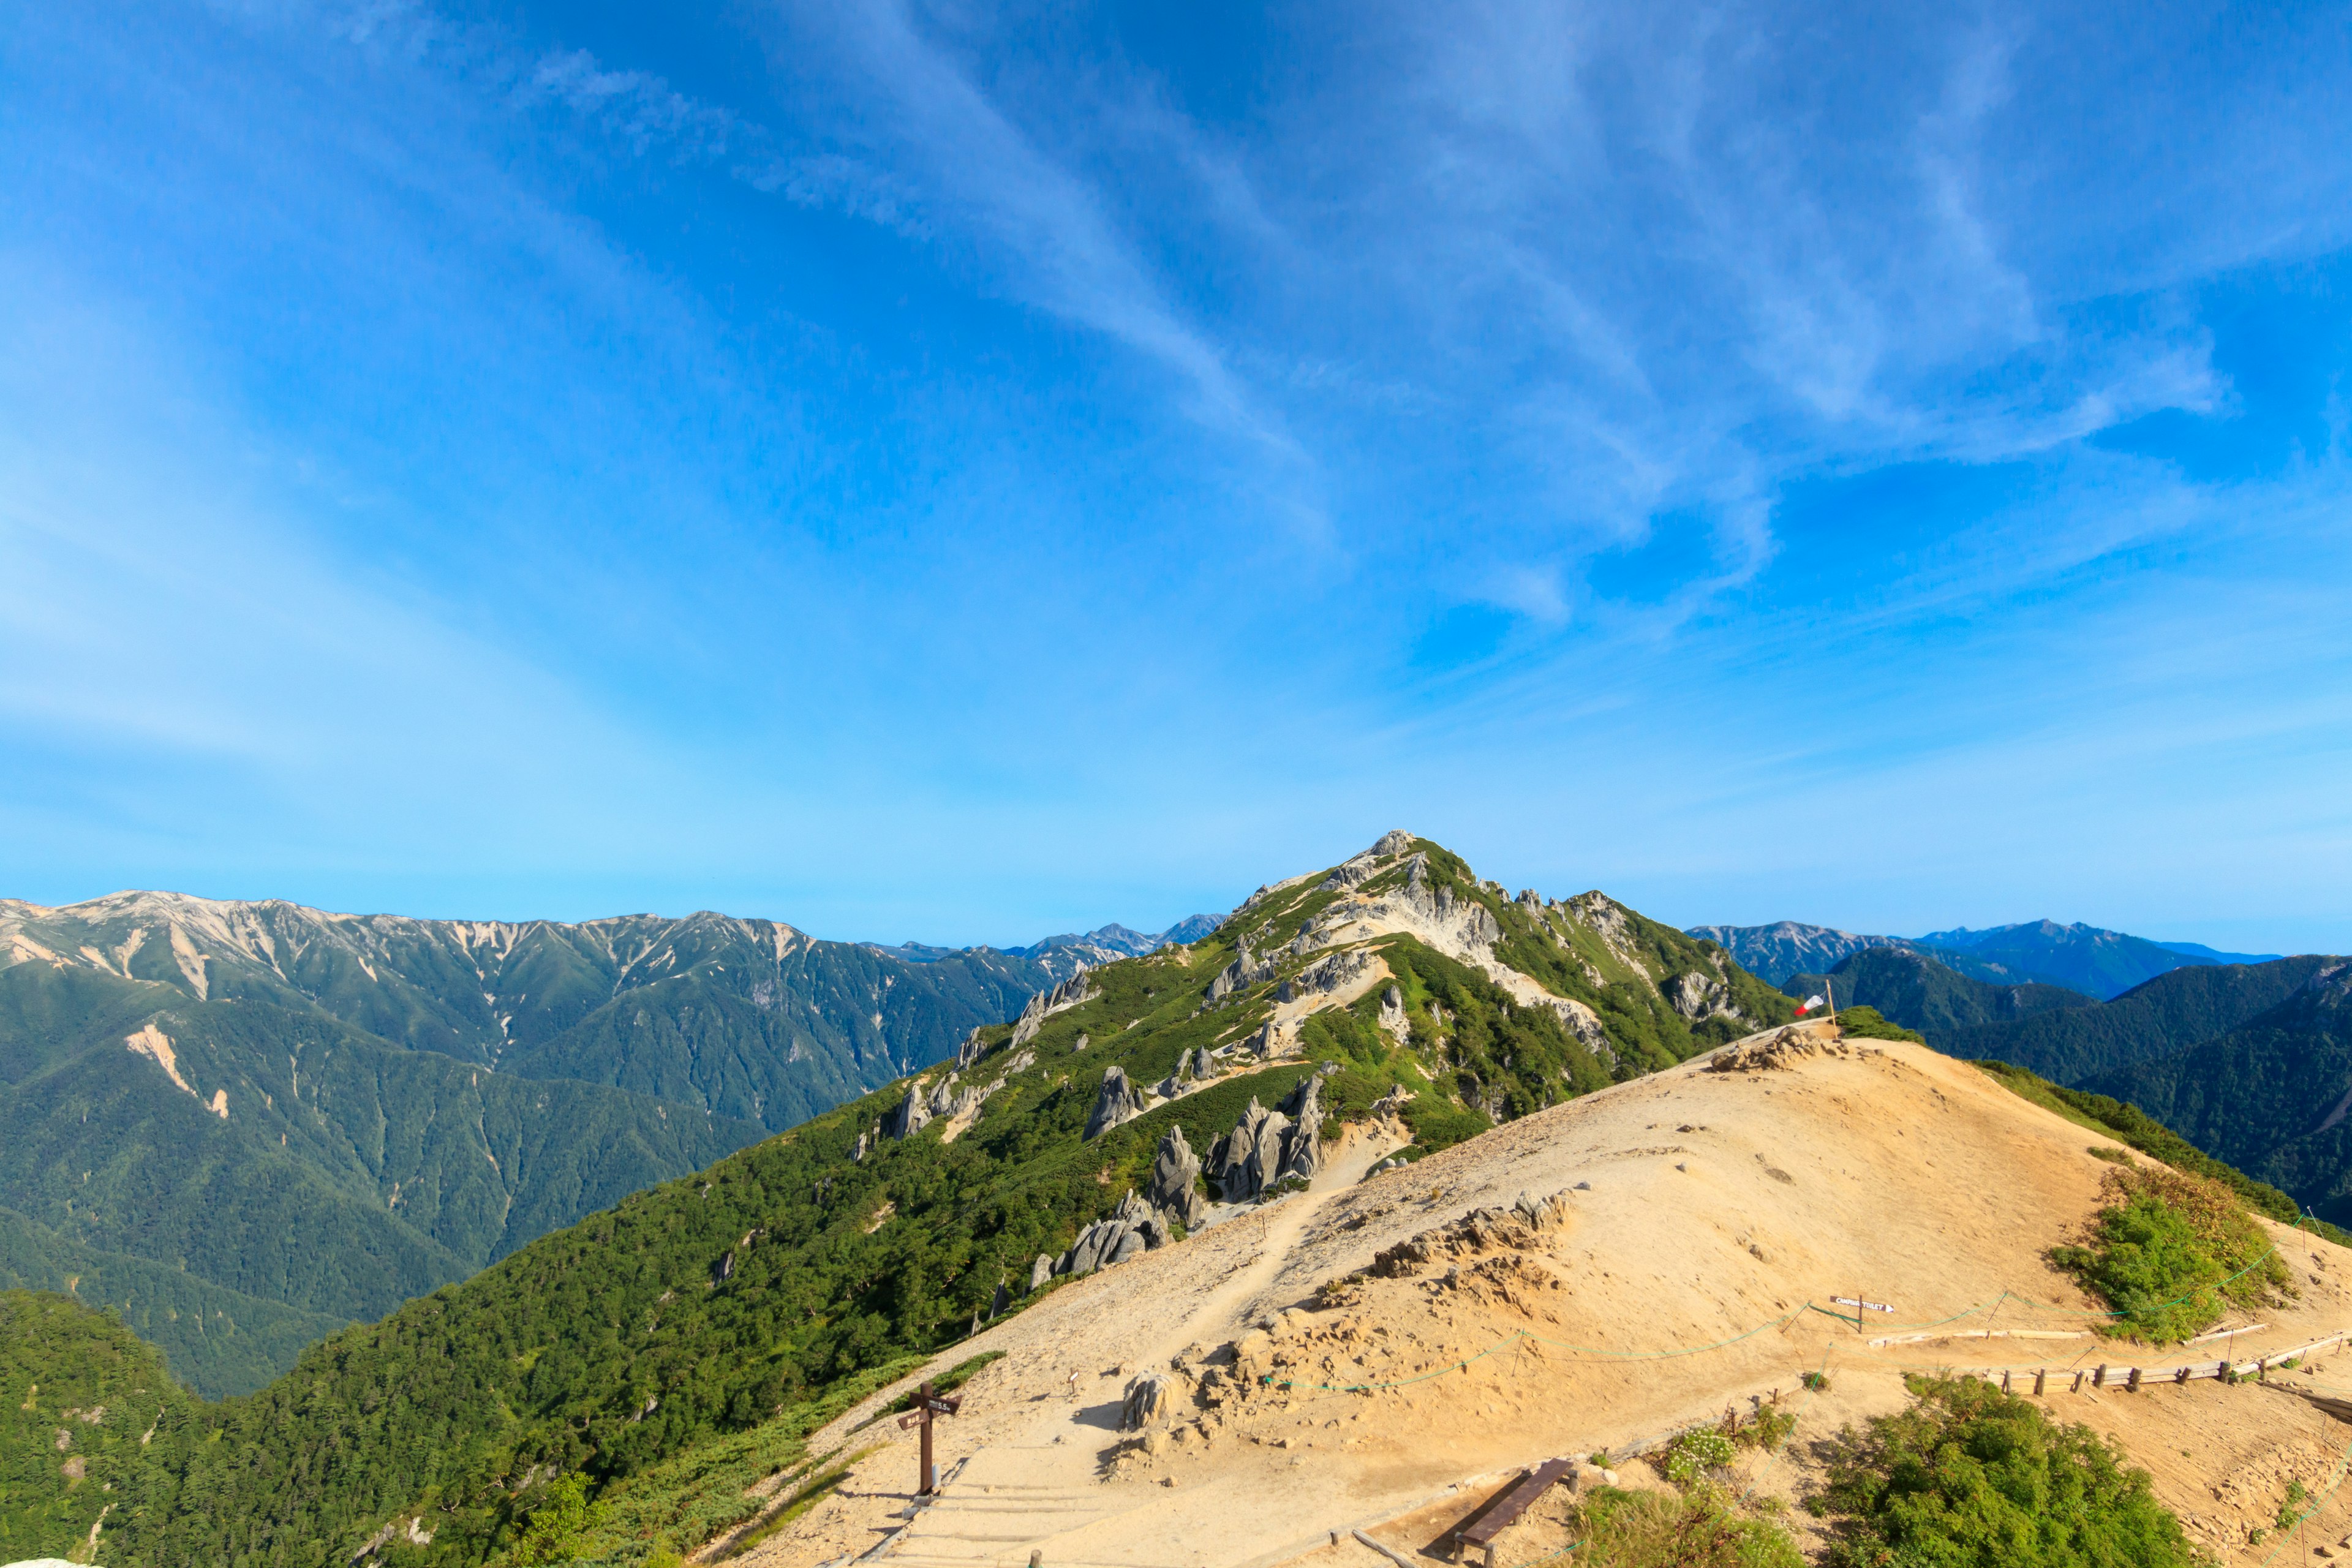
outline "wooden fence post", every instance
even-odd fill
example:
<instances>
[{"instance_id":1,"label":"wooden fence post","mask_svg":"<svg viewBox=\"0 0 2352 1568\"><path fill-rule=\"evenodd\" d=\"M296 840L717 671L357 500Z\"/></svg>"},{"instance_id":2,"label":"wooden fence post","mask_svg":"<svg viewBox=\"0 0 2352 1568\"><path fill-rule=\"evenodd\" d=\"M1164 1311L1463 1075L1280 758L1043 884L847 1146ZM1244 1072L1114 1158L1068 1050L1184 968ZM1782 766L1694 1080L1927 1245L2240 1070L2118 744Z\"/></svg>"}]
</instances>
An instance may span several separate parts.
<instances>
[{"instance_id":1,"label":"wooden fence post","mask_svg":"<svg viewBox=\"0 0 2352 1568\"><path fill-rule=\"evenodd\" d=\"M2036 1371L2033 1392L2036 1396L2044 1395L2047 1370L2045 1366Z\"/></svg>"},{"instance_id":2,"label":"wooden fence post","mask_svg":"<svg viewBox=\"0 0 2352 1568\"><path fill-rule=\"evenodd\" d=\"M2127 1385L2127 1391L2135 1393L2139 1391L2142 1380L2142 1369L2136 1366L2131 1369Z\"/></svg>"}]
</instances>

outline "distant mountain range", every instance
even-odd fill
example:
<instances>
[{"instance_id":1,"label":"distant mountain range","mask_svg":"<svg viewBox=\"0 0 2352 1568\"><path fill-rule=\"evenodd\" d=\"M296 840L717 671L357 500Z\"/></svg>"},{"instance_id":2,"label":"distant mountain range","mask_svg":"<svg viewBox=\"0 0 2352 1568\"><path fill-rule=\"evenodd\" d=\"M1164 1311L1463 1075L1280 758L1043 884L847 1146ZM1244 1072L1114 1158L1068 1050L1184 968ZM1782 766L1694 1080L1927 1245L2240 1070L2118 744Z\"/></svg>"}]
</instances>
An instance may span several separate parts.
<instances>
[{"instance_id":1,"label":"distant mountain range","mask_svg":"<svg viewBox=\"0 0 2352 1568\"><path fill-rule=\"evenodd\" d=\"M470 1274L537 1237L946 1057L971 1029L1014 1017L1030 997L1078 970L1165 941L1114 926L1010 952L817 941L782 923L709 913L570 922L438 921L336 914L289 904L130 891L58 909L0 900L0 1288L62 1289L115 1311L206 1395L255 1387L285 1368L304 1342Z\"/></svg>"},{"instance_id":2,"label":"distant mountain range","mask_svg":"<svg viewBox=\"0 0 2352 1568\"><path fill-rule=\"evenodd\" d=\"M1116 922L1085 933L1065 933L1045 938L1029 945L999 950L1008 956L1032 960L1054 969L1057 978L1065 976L1078 961L1093 966L1128 957L1145 955L1169 944L1188 945L1213 931L1223 917L1207 913L1192 915L1158 933L1140 932ZM978 950L942 948L911 942L879 950L925 963Z\"/></svg>"},{"instance_id":3,"label":"distant mountain range","mask_svg":"<svg viewBox=\"0 0 2352 1568\"><path fill-rule=\"evenodd\" d=\"M1689 928L1688 934L1716 942L1748 970L1778 985L1793 974L1827 973L1851 954L1869 948L1897 948L1926 953L1959 973L1996 985L2042 984L2080 992L2100 1000L2111 999L2159 974L2188 965L2266 962L2280 955L2225 953L2196 943L2158 942L2120 932L2046 920L1983 930L1956 928L1915 938L1860 934L1793 921L1744 927L1717 925Z\"/></svg>"}]
</instances>

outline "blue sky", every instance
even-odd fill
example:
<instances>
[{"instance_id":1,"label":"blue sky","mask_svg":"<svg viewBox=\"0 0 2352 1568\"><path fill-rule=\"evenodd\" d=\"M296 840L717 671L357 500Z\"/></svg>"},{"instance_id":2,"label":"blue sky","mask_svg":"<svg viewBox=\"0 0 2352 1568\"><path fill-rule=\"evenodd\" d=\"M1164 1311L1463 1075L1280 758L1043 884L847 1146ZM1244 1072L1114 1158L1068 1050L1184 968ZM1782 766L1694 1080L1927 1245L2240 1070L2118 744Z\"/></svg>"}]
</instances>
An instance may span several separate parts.
<instances>
[{"instance_id":1,"label":"blue sky","mask_svg":"<svg viewBox=\"0 0 2352 1568\"><path fill-rule=\"evenodd\" d=\"M1158 925L1409 826L1516 888L1602 889L1675 923L1796 918L1898 932L2051 916L2244 949L2352 949L2352 11L2315 7L1340 6L226 4L12 7L0 14L0 892L54 903L131 885L426 914L526 916L720 907L837 936L1008 942L1108 920Z\"/></svg>"}]
</instances>

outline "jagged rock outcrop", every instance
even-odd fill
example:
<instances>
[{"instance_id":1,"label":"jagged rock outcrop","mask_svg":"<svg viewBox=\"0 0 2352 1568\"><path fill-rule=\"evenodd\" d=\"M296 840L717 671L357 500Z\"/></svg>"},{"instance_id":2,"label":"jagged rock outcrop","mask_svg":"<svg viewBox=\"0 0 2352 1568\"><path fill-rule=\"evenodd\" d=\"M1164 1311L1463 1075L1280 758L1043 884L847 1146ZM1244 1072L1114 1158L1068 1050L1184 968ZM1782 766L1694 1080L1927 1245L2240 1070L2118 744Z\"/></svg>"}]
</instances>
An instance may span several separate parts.
<instances>
[{"instance_id":1,"label":"jagged rock outcrop","mask_svg":"<svg viewBox=\"0 0 2352 1568\"><path fill-rule=\"evenodd\" d=\"M1172 1127L1162 1136L1144 1194L1149 1204L1189 1230L1196 1229L1206 1217L1206 1204L1196 1186L1202 1169L1201 1160L1191 1149L1181 1127Z\"/></svg>"},{"instance_id":2,"label":"jagged rock outcrop","mask_svg":"<svg viewBox=\"0 0 2352 1568\"><path fill-rule=\"evenodd\" d=\"M1324 1075L1319 1071L1304 1080L1283 1105L1293 1123L1285 1132L1276 1181L1293 1177L1309 1181L1321 1168L1321 1130L1325 1115L1319 1102L1319 1089Z\"/></svg>"},{"instance_id":3,"label":"jagged rock outcrop","mask_svg":"<svg viewBox=\"0 0 2352 1568\"><path fill-rule=\"evenodd\" d=\"M1129 1081L1124 1068L1115 1064L1107 1069L1084 1134L1085 1138L1090 1140L1142 1114L1149 1102L1144 1089Z\"/></svg>"},{"instance_id":4,"label":"jagged rock outcrop","mask_svg":"<svg viewBox=\"0 0 2352 1568\"><path fill-rule=\"evenodd\" d=\"M1269 1060L1284 1053L1293 1042L1296 1032L1296 1024L1269 1019L1240 1043L1242 1049L1260 1060Z\"/></svg>"},{"instance_id":5,"label":"jagged rock outcrop","mask_svg":"<svg viewBox=\"0 0 2352 1568\"><path fill-rule=\"evenodd\" d=\"M910 1088L905 1100L885 1115L879 1127L882 1136L902 1142L932 1120L927 1099L919 1083Z\"/></svg>"},{"instance_id":6,"label":"jagged rock outcrop","mask_svg":"<svg viewBox=\"0 0 2352 1568\"><path fill-rule=\"evenodd\" d=\"M1253 1096L1233 1131L1213 1144L1206 1167L1209 1178L1218 1185L1227 1202L1244 1202L1259 1196L1278 1176L1284 1156L1283 1135L1291 1124L1280 1111L1264 1109Z\"/></svg>"},{"instance_id":7,"label":"jagged rock outcrop","mask_svg":"<svg viewBox=\"0 0 2352 1568\"><path fill-rule=\"evenodd\" d=\"M975 1026L958 1045L954 1060L955 1070L961 1071L967 1069L985 1054L986 1048L982 1041L981 1028Z\"/></svg>"},{"instance_id":8,"label":"jagged rock outcrop","mask_svg":"<svg viewBox=\"0 0 2352 1568\"><path fill-rule=\"evenodd\" d=\"M1371 972L1380 962L1371 952L1358 949L1330 954L1311 963L1292 978L1284 981L1277 994L1279 1001L1287 1003L1307 994L1337 993Z\"/></svg>"},{"instance_id":9,"label":"jagged rock outcrop","mask_svg":"<svg viewBox=\"0 0 2352 1568\"><path fill-rule=\"evenodd\" d=\"M1570 998L1552 998L1549 1003L1569 1034L1584 1045L1605 1063L1613 1067L1618 1059L1614 1047L1598 1014L1588 1004Z\"/></svg>"},{"instance_id":10,"label":"jagged rock outcrop","mask_svg":"<svg viewBox=\"0 0 2352 1568\"><path fill-rule=\"evenodd\" d=\"M1481 1207L1447 1224L1421 1233L1377 1254L1368 1272L1378 1278L1407 1278L1418 1273L1423 1267L1441 1260L1457 1260L1498 1248L1526 1249L1535 1245L1543 1235L1565 1226L1570 1211L1566 1190L1538 1200L1523 1192L1509 1207Z\"/></svg>"},{"instance_id":11,"label":"jagged rock outcrop","mask_svg":"<svg viewBox=\"0 0 2352 1568\"><path fill-rule=\"evenodd\" d=\"M1091 986L1087 967L1082 961L1077 971L1050 990L1032 994L1017 1022L1008 1045L1016 1048L1034 1037L1049 1017L1097 998L1101 994Z\"/></svg>"},{"instance_id":12,"label":"jagged rock outcrop","mask_svg":"<svg viewBox=\"0 0 2352 1568\"><path fill-rule=\"evenodd\" d=\"M1637 934L1625 910L1605 895L1594 889L1567 900L1562 906L1569 918L1592 931L1615 957L1644 975L1650 973L1639 955Z\"/></svg>"},{"instance_id":13,"label":"jagged rock outcrop","mask_svg":"<svg viewBox=\"0 0 2352 1568\"><path fill-rule=\"evenodd\" d=\"M1253 954L1245 937L1239 943L1235 959L1211 981L1206 993L1206 1002L1213 1006L1235 993L1274 979L1278 972L1278 957L1272 956L1262 958Z\"/></svg>"},{"instance_id":14,"label":"jagged rock outcrop","mask_svg":"<svg viewBox=\"0 0 2352 1568\"><path fill-rule=\"evenodd\" d=\"M1055 1259L1051 1254L1040 1253L1034 1261L1028 1288L1033 1292L1044 1287L1054 1275Z\"/></svg>"},{"instance_id":15,"label":"jagged rock outcrop","mask_svg":"<svg viewBox=\"0 0 2352 1568\"><path fill-rule=\"evenodd\" d=\"M1378 1026L1398 1045L1404 1045L1409 1038L1410 1026L1405 1011L1403 995L1398 986L1391 984L1382 993L1377 1021Z\"/></svg>"},{"instance_id":16,"label":"jagged rock outcrop","mask_svg":"<svg viewBox=\"0 0 2352 1568\"><path fill-rule=\"evenodd\" d=\"M1663 994L1669 1004L1686 1020L1695 1024L1716 1015L1737 1016L1727 986L1721 975L1695 971L1672 977L1664 987Z\"/></svg>"},{"instance_id":17,"label":"jagged rock outcrop","mask_svg":"<svg viewBox=\"0 0 2352 1568\"><path fill-rule=\"evenodd\" d=\"M1476 957L1490 958L1494 945L1501 940L1501 930L1492 912L1475 900L1457 898L1451 885L1440 885L1431 891L1426 853L1415 853L1401 900L1405 905L1452 940L1464 952Z\"/></svg>"}]
</instances>

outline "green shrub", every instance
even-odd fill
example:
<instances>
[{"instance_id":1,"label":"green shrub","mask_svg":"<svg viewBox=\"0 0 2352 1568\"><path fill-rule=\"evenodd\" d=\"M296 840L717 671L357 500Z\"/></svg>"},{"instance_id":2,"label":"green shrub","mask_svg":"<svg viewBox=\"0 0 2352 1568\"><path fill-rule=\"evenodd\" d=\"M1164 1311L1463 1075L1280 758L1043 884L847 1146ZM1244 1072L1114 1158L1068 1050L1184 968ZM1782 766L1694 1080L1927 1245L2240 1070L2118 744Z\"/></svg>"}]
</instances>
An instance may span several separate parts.
<instances>
[{"instance_id":1,"label":"green shrub","mask_svg":"<svg viewBox=\"0 0 2352 1568\"><path fill-rule=\"evenodd\" d=\"M2158 1342L2186 1340L2221 1319L2227 1304L2253 1307L2286 1287L2289 1279L2266 1237L2233 1193L2218 1183L2160 1166L2132 1167L2109 1173L2104 1190L2105 1204L2093 1219L2088 1245L2053 1247L2049 1259L2102 1299L2118 1314L2105 1332L2137 1334Z\"/></svg>"},{"instance_id":2,"label":"green shrub","mask_svg":"<svg viewBox=\"0 0 2352 1568\"><path fill-rule=\"evenodd\" d=\"M2310 1494L2300 1480L2290 1479L2285 1495L2277 1510L2274 1521L2275 1527L2283 1531L2293 1527L2302 1517L2310 1500Z\"/></svg>"},{"instance_id":3,"label":"green shrub","mask_svg":"<svg viewBox=\"0 0 2352 1568\"><path fill-rule=\"evenodd\" d=\"M1915 1564L1946 1568L2192 1568L2198 1561L2177 1520L2155 1500L2147 1472L2126 1468L2122 1454L2084 1426L2058 1426L2029 1402L1977 1379L1911 1379L1914 1405L1899 1415L1872 1418L1865 1435L1841 1433L1824 1489L1806 1504L1816 1516L1842 1518L1844 1527L1824 1561L1833 1568L1889 1568Z\"/></svg>"},{"instance_id":4,"label":"green shrub","mask_svg":"<svg viewBox=\"0 0 2352 1568\"><path fill-rule=\"evenodd\" d=\"M1796 1424L1795 1414L1783 1412L1773 1406L1759 1406L1751 1419L1741 1424L1734 1416L1725 1429L1726 1434L1738 1447L1757 1448L1766 1452L1775 1451L1792 1431Z\"/></svg>"},{"instance_id":5,"label":"green shrub","mask_svg":"<svg viewBox=\"0 0 2352 1568\"><path fill-rule=\"evenodd\" d=\"M1803 1374L1802 1383L1804 1387L1816 1393L1827 1391L1831 1384L1823 1373L1817 1371L1809 1371Z\"/></svg>"},{"instance_id":6,"label":"green shrub","mask_svg":"<svg viewBox=\"0 0 2352 1568\"><path fill-rule=\"evenodd\" d=\"M587 1501L585 1477L576 1472L560 1478L548 1488L544 1500L530 1515L523 1535L507 1557L516 1568L537 1568L572 1563L581 1556L590 1536L601 1526L606 1510L604 1505Z\"/></svg>"},{"instance_id":7,"label":"green shrub","mask_svg":"<svg viewBox=\"0 0 2352 1568\"><path fill-rule=\"evenodd\" d=\"M1664 1453L1662 1468L1669 1480L1681 1487L1687 1488L1705 1479L1707 1472L1729 1464L1735 1456L1734 1442L1717 1430L1701 1429L1680 1434Z\"/></svg>"},{"instance_id":8,"label":"green shrub","mask_svg":"<svg viewBox=\"0 0 2352 1568\"><path fill-rule=\"evenodd\" d=\"M1586 1534L1571 1556L1578 1568L1803 1568L1804 1560L1787 1531L1774 1521L1738 1514L1718 1489L1701 1487L1679 1496L1657 1492L1631 1493L1604 1487L1596 1490L1580 1510Z\"/></svg>"},{"instance_id":9,"label":"green shrub","mask_svg":"<svg viewBox=\"0 0 2352 1568\"><path fill-rule=\"evenodd\" d=\"M1835 1019L1843 1033L1850 1037L1887 1039L1926 1044L1925 1036L1885 1019L1875 1008L1864 1005L1839 1009Z\"/></svg>"}]
</instances>

